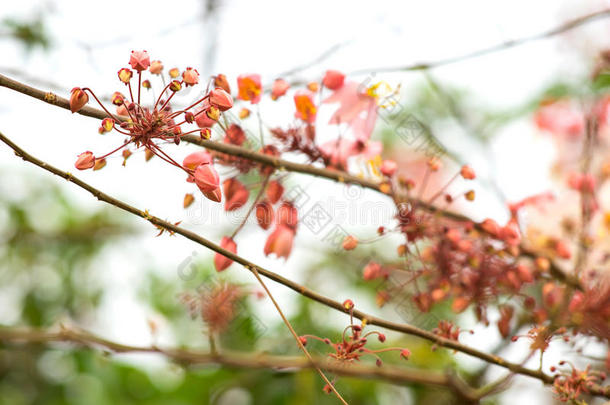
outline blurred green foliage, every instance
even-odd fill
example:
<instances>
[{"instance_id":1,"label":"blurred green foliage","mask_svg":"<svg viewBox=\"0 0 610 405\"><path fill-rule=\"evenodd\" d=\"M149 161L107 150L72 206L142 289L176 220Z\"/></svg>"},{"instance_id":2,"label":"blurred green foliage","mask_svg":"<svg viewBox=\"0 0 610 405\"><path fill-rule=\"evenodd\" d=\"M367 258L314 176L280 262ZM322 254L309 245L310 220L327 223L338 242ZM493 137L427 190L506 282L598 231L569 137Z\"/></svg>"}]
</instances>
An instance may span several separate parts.
<instances>
[{"instance_id":1,"label":"blurred green foliage","mask_svg":"<svg viewBox=\"0 0 610 405\"><path fill-rule=\"evenodd\" d=\"M39 16L31 20L12 18L6 18L0 22L0 35L6 37L12 38L23 45L28 52L38 47L42 48L44 50L48 50L52 44L47 30L43 18Z\"/></svg>"}]
</instances>

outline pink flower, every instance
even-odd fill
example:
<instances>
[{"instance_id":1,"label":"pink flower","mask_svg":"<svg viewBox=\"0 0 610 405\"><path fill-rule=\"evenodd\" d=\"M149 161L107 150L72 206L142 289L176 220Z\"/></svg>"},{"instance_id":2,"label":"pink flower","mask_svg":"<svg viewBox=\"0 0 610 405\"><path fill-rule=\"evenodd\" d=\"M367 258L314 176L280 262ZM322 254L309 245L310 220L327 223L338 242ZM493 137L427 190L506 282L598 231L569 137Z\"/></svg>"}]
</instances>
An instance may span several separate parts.
<instances>
[{"instance_id":1,"label":"pink flower","mask_svg":"<svg viewBox=\"0 0 610 405\"><path fill-rule=\"evenodd\" d=\"M219 253L216 253L214 259L214 265L218 273L228 268L234 261ZM237 247L235 242L231 238L227 237L223 237L221 240L220 246L224 249L229 251L235 254L237 253Z\"/></svg>"},{"instance_id":2,"label":"pink flower","mask_svg":"<svg viewBox=\"0 0 610 405\"><path fill-rule=\"evenodd\" d=\"M308 90L299 90L294 94L294 99L296 110L295 117L296 117L308 123L314 123L316 117L317 109L314 103L314 94Z\"/></svg>"},{"instance_id":3,"label":"pink flower","mask_svg":"<svg viewBox=\"0 0 610 405\"><path fill-rule=\"evenodd\" d=\"M290 84L285 80L280 78L275 80L272 86L271 96L272 100L276 100L280 97L286 94L287 90L290 88Z\"/></svg>"},{"instance_id":4,"label":"pink flower","mask_svg":"<svg viewBox=\"0 0 610 405\"><path fill-rule=\"evenodd\" d=\"M234 178L231 178L224 181L223 184L224 194L226 199L225 202L225 211L232 211L237 209L243 206L248 201L249 195L249 191L241 182Z\"/></svg>"},{"instance_id":5,"label":"pink flower","mask_svg":"<svg viewBox=\"0 0 610 405\"><path fill-rule=\"evenodd\" d=\"M85 170L94 167L95 163L95 158L92 152L88 151L85 152L78 155L77 159L75 163L75 167L79 170Z\"/></svg>"},{"instance_id":6,"label":"pink flower","mask_svg":"<svg viewBox=\"0 0 610 405\"><path fill-rule=\"evenodd\" d=\"M229 110L233 105L233 100L230 94L221 88L219 87L210 92L209 97L210 95L210 104L216 106L219 110L224 111Z\"/></svg>"},{"instance_id":7,"label":"pink flower","mask_svg":"<svg viewBox=\"0 0 610 405\"><path fill-rule=\"evenodd\" d=\"M369 139L374 128L377 115L377 104L375 98L361 91L360 84L353 82L347 82L329 97L322 102L325 103L339 103L339 107L332 116L329 122L331 124L337 124L346 123L350 126L355 137L360 140L365 141Z\"/></svg>"},{"instance_id":8,"label":"pink flower","mask_svg":"<svg viewBox=\"0 0 610 405\"><path fill-rule=\"evenodd\" d=\"M585 124L585 119L581 111L575 108L569 101L563 100L559 101L548 101L544 102L534 116L535 122L539 129L550 132L555 135L574 137L578 137L583 133Z\"/></svg>"},{"instance_id":9,"label":"pink flower","mask_svg":"<svg viewBox=\"0 0 610 405\"><path fill-rule=\"evenodd\" d=\"M249 101L253 104L257 104L260 100L262 93L261 77L257 74L247 74L238 76L237 80L238 86L238 98L245 101Z\"/></svg>"},{"instance_id":10,"label":"pink flower","mask_svg":"<svg viewBox=\"0 0 610 405\"><path fill-rule=\"evenodd\" d=\"M267 230L271 226L274 217L274 213L272 205L266 200L265 200L257 204L256 209L256 218L258 223L262 229Z\"/></svg>"},{"instance_id":11,"label":"pink flower","mask_svg":"<svg viewBox=\"0 0 610 405\"><path fill-rule=\"evenodd\" d=\"M344 138L328 141L320 146L320 149L328 161L328 165L334 167L341 169L347 169L347 159L352 156L356 155L358 152L356 149L356 141Z\"/></svg>"},{"instance_id":12,"label":"pink flower","mask_svg":"<svg viewBox=\"0 0 610 405\"><path fill-rule=\"evenodd\" d=\"M69 102L71 112L73 113L78 111L87 104L89 98L87 94L80 88L76 87L71 90L71 94Z\"/></svg>"},{"instance_id":13,"label":"pink flower","mask_svg":"<svg viewBox=\"0 0 610 405\"><path fill-rule=\"evenodd\" d=\"M196 169L194 173L194 179L196 184L203 193L209 192L208 193L215 191L219 186L219 175L211 164L207 164L200 164Z\"/></svg>"},{"instance_id":14,"label":"pink flower","mask_svg":"<svg viewBox=\"0 0 610 405\"><path fill-rule=\"evenodd\" d=\"M150 64L150 59L148 54L145 50L143 51L132 51L130 58L129 64L130 64L132 68L140 72L149 68Z\"/></svg>"},{"instance_id":15,"label":"pink flower","mask_svg":"<svg viewBox=\"0 0 610 405\"><path fill-rule=\"evenodd\" d=\"M344 82L345 76L344 74L336 70L327 70L322 82L324 86L331 90L336 90L343 86Z\"/></svg>"},{"instance_id":16,"label":"pink flower","mask_svg":"<svg viewBox=\"0 0 610 405\"><path fill-rule=\"evenodd\" d=\"M185 71L182 74L183 80L187 87L188 86L192 86L196 85L199 81L199 75L198 71L190 67L187 67Z\"/></svg>"},{"instance_id":17,"label":"pink flower","mask_svg":"<svg viewBox=\"0 0 610 405\"><path fill-rule=\"evenodd\" d=\"M291 252L295 233L293 229L283 225L279 225L269 236L264 247L264 254L267 256L273 252L277 258L283 257L287 259Z\"/></svg>"}]
</instances>

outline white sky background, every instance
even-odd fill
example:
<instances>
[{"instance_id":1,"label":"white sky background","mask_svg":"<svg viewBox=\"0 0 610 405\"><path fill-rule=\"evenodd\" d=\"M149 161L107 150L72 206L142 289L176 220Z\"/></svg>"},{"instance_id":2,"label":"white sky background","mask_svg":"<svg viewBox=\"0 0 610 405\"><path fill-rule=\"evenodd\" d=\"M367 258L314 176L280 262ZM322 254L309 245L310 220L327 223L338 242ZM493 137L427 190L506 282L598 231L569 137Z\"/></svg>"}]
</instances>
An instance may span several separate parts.
<instances>
[{"instance_id":1,"label":"white sky background","mask_svg":"<svg viewBox=\"0 0 610 405\"><path fill-rule=\"evenodd\" d=\"M27 56L13 41L0 41L0 72L15 68L28 75L53 82L64 88L63 97L75 86L89 86L102 96L123 88L116 78L117 69L126 66L131 49L147 49L153 59L161 59L167 68L194 66L203 75L225 72L234 88L237 73L258 72L267 84L281 72L311 61L336 43L347 43L332 56L298 76L315 80L328 68L352 71L442 59L547 30L564 21L609 6L608 2L598 1L440 1L368 2L346 1L224 1L215 19L218 52L211 71L205 71L204 53L209 36L199 21L203 2L191 0L177 0L163 3L115 1L92 2L74 0L47 2L22 0L18 2L1 1L0 18L26 16L42 12L54 42L49 54L37 51ZM610 44L609 20L593 23L563 36L530 43L517 48L435 69L432 74L439 82L467 90L475 100L473 104L501 109L519 105L559 77L577 80L590 69L590 59L583 59L579 49L589 57ZM146 324L147 312L136 303L134 286L142 282L137 270L147 263L155 263L166 277L175 277L178 264L196 250L199 256L209 254L180 238L153 238L153 231L146 224L140 237L105 253L100 269L115 287L102 312L91 328L123 342L145 344L150 338ZM0 130L32 154L60 168L72 171L76 155L87 149L100 154L120 144L119 136L97 136L98 121L55 108L5 89L0 89ZM217 221L230 227L210 226L210 216L225 217L221 211L208 212L209 203L203 201L206 217L197 217L197 211L180 209L184 192L196 192L193 186L185 183L182 172L154 160L145 165L142 156L134 155L123 169L120 156L109 160L108 166L100 172L80 172L79 177L104 191L163 218L179 221L217 242L224 230L234 227L226 218ZM493 142L499 182L511 201L550 188L547 171L553 155L551 141L536 134L529 121L522 120L509 127ZM295 250L287 264L261 255L265 234L252 225L238 237L239 253L251 260L299 281L299 266L312 252ZM47 181L61 182L17 160L6 148L0 147L0 166L4 181L15 182L10 192L19 193L18 179L29 172ZM477 203L477 216L491 215L502 219L502 209L483 194ZM418 72L378 76L404 85L406 99L409 87L423 78ZM99 204L87 194L66 183L65 190L81 203L93 207ZM322 245L302 226L295 245ZM532 395L520 382L536 390L540 384L521 379L510 395ZM287 310L293 294L276 285L273 289ZM474 167L484 174L486 161L476 154L470 157ZM182 145L171 152L180 159L193 149ZM311 189L333 192L323 180L314 182ZM452 147L468 156L469 151L458 137ZM346 195L335 190L328 198L344 199ZM363 310L378 311L372 303L362 303ZM310 286L322 292L334 292L327 286ZM311 177L296 177L304 185L310 185ZM265 307L263 312L275 319L272 307ZM0 322L10 322L10 316L0 313ZM466 337L480 346L488 342ZM239 273L239 267L233 266L229 271Z\"/></svg>"}]
</instances>

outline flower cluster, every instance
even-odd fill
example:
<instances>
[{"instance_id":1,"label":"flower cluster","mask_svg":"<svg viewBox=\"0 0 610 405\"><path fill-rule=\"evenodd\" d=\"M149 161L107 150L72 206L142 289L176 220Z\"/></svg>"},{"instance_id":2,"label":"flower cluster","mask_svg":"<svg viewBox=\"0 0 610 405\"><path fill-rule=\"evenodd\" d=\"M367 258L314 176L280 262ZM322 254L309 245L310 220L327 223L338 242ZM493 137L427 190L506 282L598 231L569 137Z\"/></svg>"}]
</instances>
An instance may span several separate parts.
<instances>
[{"instance_id":1,"label":"flower cluster","mask_svg":"<svg viewBox=\"0 0 610 405\"><path fill-rule=\"evenodd\" d=\"M118 73L118 78L125 86L128 92L128 97L118 91L113 94L111 100L116 109L114 115L106 108L89 88L73 88L70 100L70 108L72 112L78 111L86 105L90 94L108 115L102 122L98 132L103 134L113 131L126 136L126 140L116 149L101 156L96 156L90 151L79 154L74 167L80 170L99 169L106 164L105 158L121 149L125 160L132 154L127 147L144 148L148 156L155 156L183 170L187 175L187 181L195 183L204 195L212 201L220 202L222 197L219 185L219 176L214 168L211 156L205 152L190 154L181 165L163 150L163 145L169 143L179 144L183 136L196 133L207 140L210 136L210 129L220 118L222 113L233 107L233 100L229 92L221 87L216 87L185 108L173 111L170 102L176 93L187 87L199 84L199 72L190 67L182 72L180 79L178 69L170 69L169 74L169 83L165 85L157 98L149 105L142 102L142 89L151 89L151 83L148 79L141 81L144 71L153 76L159 76L164 84L166 79L162 76L163 64L159 61L151 61L147 51L133 51L129 61L131 68L121 68ZM198 129L182 130L187 124L195 124ZM137 89L133 90L134 70L137 74Z\"/></svg>"},{"instance_id":2,"label":"flower cluster","mask_svg":"<svg viewBox=\"0 0 610 405\"><path fill-rule=\"evenodd\" d=\"M556 394L558 399L562 402L569 402L581 405L586 405L586 401L579 400L580 395L589 393L591 387L604 381L607 377L605 372L595 370L591 370L590 366L586 366L585 370L579 370L572 364L566 361L562 361L558 363L561 367L567 364L571 367L571 371L564 371L560 372L556 367L552 366L551 371L558 372L553 383L553 389Z\"/></svg>"}]
</instances>

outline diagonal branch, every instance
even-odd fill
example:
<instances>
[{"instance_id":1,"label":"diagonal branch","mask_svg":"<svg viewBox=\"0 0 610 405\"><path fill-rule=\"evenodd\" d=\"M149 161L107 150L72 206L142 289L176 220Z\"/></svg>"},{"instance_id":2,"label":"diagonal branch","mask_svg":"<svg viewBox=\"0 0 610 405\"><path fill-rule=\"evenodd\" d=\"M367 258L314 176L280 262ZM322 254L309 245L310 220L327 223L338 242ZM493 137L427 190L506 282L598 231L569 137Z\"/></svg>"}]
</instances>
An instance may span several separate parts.
<instances>
[{"instance_id":1,"label":"diagonal branch","mask_svg":"<svg viewBox=\"0 0 610 405\"><path fill-rule=\"evenodd\" d=\"M386 195L382 190L382 184L352 175L346 172L316 167L308 164L295 163L233 145L202 139L198 136L192 135L186 135L180 138L187 142L201 146L211 150L261 163L278 169L310 175L335 181L341 183L356 184ZM69 110L69 101L50 92L45 92L14 80L0 74L0 87L5 87L48 103ZM420 200L412 200L417 206L427 211L449 219L461 222L473 222L470 218L455 212L444 210ZM549 259L551 276L571 287L582 291L583 287L578 278L571 274L565 272ZM78 113L87 116L100 119L108 117L105 112L85 105ZM530 248L520 245L521 254L534 259L543 256ZM475 227L482 232L486 232L476 222Z\"/></svg>"},{"instance_id":2,"label":"diagonal branch","mask_svg":"<svg viewBox=\"0 0 610 405\"><path fill-rule=\"evenodd\" d=\"M496 355L490 354L462 344L455 340L447 339L430 332L408 324L397 323L373 316L358 310L348 311L340 302L330 299L278 274L263 268L227 250L195 233L163 220L106 194L77 178L70 173L62 171L32 156L19 147L0 132L0 141L11 147L17 156L78 186L89 192L99 200L145 219L154 225L170 232L179 234L240 264L253 273L258 273L289 288L306 297L347 314L348 313L368 324L376 325L388 329L419 337L434 343L438 346L453 349L507 369L514 373L529 376L537 379L546 384L551 384L555 378L538 370L533 370L516 363L510 362ZM594 386L590 391L593 395L602 395L610 398L610 391L603 387Z\"/></svg>"},{"instance_id":3,"label":"diagonal branch","mask_svg":"<svg viewBox=\"0 0 610 405\"><path fill-rule=\"evenodd\" d=\"M365 74L373 72L377 73L384 72L411 71L426 70L467 60L498 52L519 46L526 43L552 37L565 32L569 31L597 20L610 17L610 9L604 9L599 11L584 15L566 22L554 28L537 34L503 42L489 47L477 50L461 55L430 62L424 62L401 66L389 67L370 68L353 72L350 74Z\"/></svg>"},{"instance_id":4,"label":"diagonal branch","mask_svg":"<svg viewBox=\"0 0 610 405\"><path fill-rule=\"evenodd\" d=\"M6 327L0 328L0 342L16 344L36 344L41 343L47 345L57 342L72 343L84 347L95 349L100 348L117 354L128 353L143 353L160 354L177 363L191 366L217 364L232 368L259 369L268 369L281 373L290 373L302 370L319 368L339 375L365 379L373 379L394 384L404 385L406 383L448 387L454 389L451 385L452 381L445 375L428 371L388 365L380 367L355 363L342 363L328 358L314 357L310 360L302 357L273 355L267 354L254 354L242 352L225 352L221 353L205 352L180 348L161 348L157 346L135 346L118 343L98 336L86 331L72 327L68 328L62 325L58 331L41 329L19 328L12 328ZM467 388L464 392L474 397L474 390Z\"/></svg>"}]
</instances>

